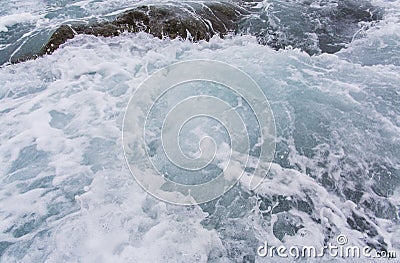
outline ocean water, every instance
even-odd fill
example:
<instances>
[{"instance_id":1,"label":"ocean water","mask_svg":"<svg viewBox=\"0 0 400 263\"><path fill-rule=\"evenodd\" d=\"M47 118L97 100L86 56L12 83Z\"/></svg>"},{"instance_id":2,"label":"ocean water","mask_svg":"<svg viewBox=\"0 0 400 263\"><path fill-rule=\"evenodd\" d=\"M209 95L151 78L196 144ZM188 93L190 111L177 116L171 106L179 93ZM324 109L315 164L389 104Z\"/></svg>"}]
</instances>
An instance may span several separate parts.
<instances>
[{"instance_id":1,"label":"ocean water","mask_svg":"<svg viewBox=\"0 0 400 263\"><path fill-rule=\"evenodd\" d=\"M78 35L51 55L17 64L6 63L12 57L38 47L58 25L72 21L85 21L106 19L140 3L129 1L2 1L0 13L0 114L0 262L279 262L287 259L259 257L257 248L265 242L274 246L313 245L319 247L335 242L338 235L346 235L349 245L370 246L377 250L400 251L400 1L371 1L383 14L378 22L361 23L352 37L340 32L343 48L330 54L321 51L314 40L319 36L297 33L298 19L307 24L300 9L287 20L269 13L273 6L284 6L293 9L300 1L268 1L248 3L256 12L250 29L261 23L258 19L271 15L278 24L278 35L290 36L293 45L285 45L281 50L257 43L260 36L244 34L194 43L188 40L159 39L145 33L127 34L111 38ZM276 150L273 163L263 183L254 191L249 190L243 181L221 197L204 205L180 206L164 203L147 194L135 181L125 161L122 138L123 117L130 98L141 82L157 70L175 63L194 59L212 59L230 64L249 74L258 84L268 99L275 118L276 130ZM335 1L309 1L314 8L335 8ZM314 46L312 57L307 53ZM314 261L333 260L328 257ZM293 30L283 30L292 24ZM350 261L336 257L336 261Z\"/></svg>"}]
</instances>

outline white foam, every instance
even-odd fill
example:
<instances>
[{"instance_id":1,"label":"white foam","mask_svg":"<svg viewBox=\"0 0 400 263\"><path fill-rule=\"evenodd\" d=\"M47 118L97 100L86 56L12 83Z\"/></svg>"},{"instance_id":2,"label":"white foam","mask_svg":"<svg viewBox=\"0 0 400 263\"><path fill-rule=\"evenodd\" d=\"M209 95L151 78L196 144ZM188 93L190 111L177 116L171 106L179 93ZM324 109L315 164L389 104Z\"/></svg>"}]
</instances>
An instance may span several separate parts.
<instances>
[{"instance_id":1,"label":"white foam","mask_svg":"<svg viewBox=\"0 0 400 263\"><path fill-rule=\"evenodd\" d=\"M324 223L319 224L306 213L290 210L292 214L301 218L304 228L295 236L286 236L283 242L289 244L305 243L312 239L322 244L324 227L331 226L335 234L346 234L354 244L360 244L365 235L351 229L345 219L359 208L323 187L317 180L324 170L317 163L326 159L329 173L333 175L337 183L341 180L337 170L348 171L339 164L344 145L352 145L355 152L345 153L362 164L367 157L382 160L382 147L396 135L395 125L381 125L387 114L371 106L368 98L374 94L364 84L385 85L389 88L400 81L396 68L383 66L364 67L347 62L334 55L310 56L298 50L275 51L268 47L258 45L255 38L245 36L222 40L216 36L208 42L193 43L189 41L158 39L142 33L109 38L79 36L65 44L52 55L0 69L0 79L3 84L0 88L1 99L0 170L2 175L6 175L23 148L34 145L48 155L48 161L35 178L4 183L1 189L2 212L0 216L2 240L18 242L6 250L2 258L4 262L60 261L133 262L137 261L160 262L192 261L206 262L208 254L215 253L223 260L228 253L224 243L235 240L225 240L222 232L207 229L201 222L207 215L198 207L187 208L164 204L145 193L135 182L126 166L122 150L121 133L123 113L130 97L137 86L152 72L177 61L202 58L224 61L240 68L251 75L260 85L271 102L275 112L281 139L288 143L289 159L294 168L284 168L277 164L272 165L272 176L256 191L264 196L281 195L305 198L308 193L314 204L313 215ZM319 143L320 152L327 149L339 155L326 158L317 154L314 159L298 153L299 143L293 135L300 126L295 121L306 122L302 115L310 113L323 113L337 133L332 142ZM266 219L250 209L240 220L251 228L258 241L270 238L271 244L282 244L273 234L272 225L278 215L272 214L269 228L264 227ZM17 238L4 230L19 222L24 222L24 216L33 212L47 217L27 235ZM395 223L389 220L381 220L374 223L380 234L389 245L396 245ZM20 194L21 183L29 183L50 175L55 175L49 186L28 191L25 195ZM72 117L56 125L52 124L52 110ZM62 207L65 214L62 218L50 213L50 205ZM363 122L369 120L369 116L373 117L374 126L368 131L361 129ZM385 153L393 164L398 160L394 153L385 149ZM306 166L316 170L317 174L314 179L306 173ZM30 241L30 247L20 251L15 247ZM309 120L323 122L324 118L312 115ZM225 224L230 232L238 232L234 225ZM376 132L381 129L387 132L385 137ZM317 136L323 132L307 132ZM313 123L305 123L315 130ZM360 158L356 153L364 153Z\"/></svg>"},{"instance_id":2,"label":"white foam","mask_svg":"<svg viewBox=\"0 0 400 263\"><path fill-rule=\"evenodd\" d=\"M9 27L13 26L13 25L21 23L32 22L38 19L38 16L35 16L30 13L21 13L19 14L14 14L3 16L0 17L0 32L7 32Z\"/></svg>"}]
</instances>

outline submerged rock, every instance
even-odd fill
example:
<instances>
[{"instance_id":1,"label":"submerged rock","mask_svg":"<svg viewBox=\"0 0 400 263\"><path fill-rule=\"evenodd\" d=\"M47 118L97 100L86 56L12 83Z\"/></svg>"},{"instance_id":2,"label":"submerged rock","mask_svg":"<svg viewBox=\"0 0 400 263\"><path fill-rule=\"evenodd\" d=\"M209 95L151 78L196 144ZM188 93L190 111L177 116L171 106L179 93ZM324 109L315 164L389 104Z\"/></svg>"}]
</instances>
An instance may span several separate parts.
<instances>
[{"instance_id":1,"label":"submerged rock","mask_svg":"<svg viewBox=\"0 0 400 263\"><path fill-rule=\"evenodd\" d=\"M289 47L298 48L306 52L311 55L322 53L334 53L345 47L345 45L351 42L358 32L362 32L362 28L367 29L371 22L382 19L383 13L381 9L364 0L321 0L317 1L303 0L273 0L265 7L257 8L250 6L253 10L259 14L243 21L242 31L257 36L259 43L267 45L272 47L276 50Z\"/></svg>"},{"instance_id":2,"label":"submerged rock","mask_svg":"<svg viewBox=\"0 0 400 263\"><path fill-rule=\"evenodd\" d=\"M21 55L10 60L14 63L52 53L61 45L78 34L84 34L107 37L117 36L124 32L135 32L144 31L160 38L164 37L190 39L194 41L208 40L214 35L223 36L230 33L237 34L248 34L256 36L260 44L267 45L277 50L289 47L299 48L311 55L322 53L335 53L351 42L364 23L378 20L382 18L381 10L373 6L369 2L348 0L343 1L331 0L322 0L317 3L307 0L274 0L266 7L260 4L260 0L237 0L233 2L186 2L163 4L145 5L137 7L122 13L113 20L102 22L64 24L55 30L45 44L32 54Z\"/></svg>"},{"instance_id":3,"label":"submerged rock","mask_svg":"<svg viewBox=\"0 0 400 263\"><path fill-rule=\"evenodd\" d=\"M41 50L38 55L50 54L69 39L71 39L78 34L84 34L107 37L116 36L124 32L135 32L144 31L160 38L166 37L173 38L190 38L195 41L202 40L208 40L215 34L222 36L230 32L234 33L237 29L238 22L247 12L242 8L236 5L222 2L223 3L194 3L182 5L161 5L141 6L125 12L120 15L113 21L90 24L82 24L62 25L53 33L48 42Z\"/></svg>"}]
</instances>

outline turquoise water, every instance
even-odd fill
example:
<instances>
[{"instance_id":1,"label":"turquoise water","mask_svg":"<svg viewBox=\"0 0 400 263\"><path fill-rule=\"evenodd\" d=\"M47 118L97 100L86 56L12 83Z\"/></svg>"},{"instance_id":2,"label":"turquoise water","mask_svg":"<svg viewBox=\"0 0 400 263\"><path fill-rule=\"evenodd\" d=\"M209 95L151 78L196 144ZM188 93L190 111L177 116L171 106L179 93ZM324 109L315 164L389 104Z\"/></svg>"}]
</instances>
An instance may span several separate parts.
<instances>
[{"instance_id":1,"label":"turquoise water","mask_svg":"<svg viewBox=\"0 0 400 263\"><path fill-rule=\"evenodd\" d=\"M268 259L257 256L257 249L265 241L272 245L322 245L335 241L339 234L347 235L348 244L362 246L369 245L379 250L400 251L399 209L400 205L400 71L399 64L400 44L399 1L373 1L383 11L382 19L361 29L343 49L333 54L320 53L312 56L294 47L278 50L258 44L256 37L247 35L219 38L193 43L187 40L158 39L144 33L126 34L111 38L79 36L67 43L53 54L39 59L13 65L3 65L0 69L0 243L0 262L244 262L264 262ZM166 204L147 194L133 179L125 162L121 137L123 116L130 97L141 82L153 72L173 63L192 59L213 59L234 65L248 74L258 83L270 102L277 128L277 147L274 162L263 184L253 192L243 184L238 185L222 197L207 204L185 207ZM41 41L31 41L32 37L47 36L57 25L72 20L106 19L106 16L133 6L130 1L88 1L36 2L3 2L0 14L0 56L4 63L27 38L35 46ZM273 2L263 1L256 8L263 10Z\"/></svg>"}]
</instances>

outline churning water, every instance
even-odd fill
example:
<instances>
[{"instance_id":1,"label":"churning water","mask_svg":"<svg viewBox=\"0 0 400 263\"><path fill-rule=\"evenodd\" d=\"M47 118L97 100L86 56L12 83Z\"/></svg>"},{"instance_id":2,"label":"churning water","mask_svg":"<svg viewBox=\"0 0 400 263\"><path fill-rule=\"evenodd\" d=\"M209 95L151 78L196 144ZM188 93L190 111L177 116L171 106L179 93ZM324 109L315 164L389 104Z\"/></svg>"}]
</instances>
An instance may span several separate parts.
<instances>
[{"instance_id":1,"label":"churning water","mask_svg":"<svg viewBox=\"0 0 400 263\"><path fill-rule=\"evenodd\" d=\"M78 35L51 55L17 64L6 63L14 56L39 47L56 27L63 23L107 19L138 4L123 0L117 1L6 1L2 0L0 14L0 78L0 262L262 262L267 259L257 256L257 248L266 241L273 246L311 245L322 247L340 235L346 235L349 245L370 246L378 250L400 251L400 2L379 0L364 4L378 20L357 23L357 30L350 30L348 16L329 16L343 4L352 9L360 6L351 1L279 1L247 2L248 8L255 12L244 22L241 34L194 43L188 40L159 39L145 33L127 34L111 38ZM125 110L131 96L140 83L157 70L174 63L194 59L212 59L230 64L249 74L258 84L268 99L275 118L276 130L276 151L271 168L261 186L252 192L241 182L220 198L204 204L192 206L178 206L161 202L145 192L132 177L125 160L121 135ZM197 144L199 133L211 133L223 144L225 133L210 129L214 124L209 120L205 122L191 122L182 140L190 141L190 135ZM217 95L230 101L233 107L243 107L242 101L222 91ZM159 145L150 143L149 148L157 155ZM172 170L170 178L186 179ZM154 112L152 118L156 126L160 114ZM183 147L195 151L190 143ZM251 141L258 135L250 133ZM270 45L260 45L261 40Z\"/></svg>"}]
</instances>

